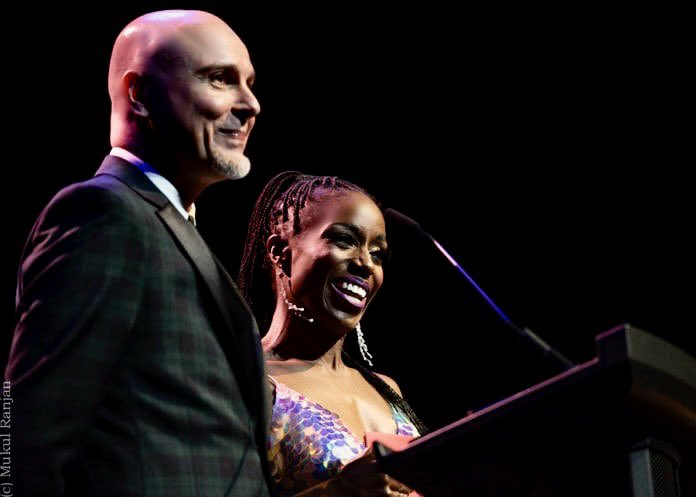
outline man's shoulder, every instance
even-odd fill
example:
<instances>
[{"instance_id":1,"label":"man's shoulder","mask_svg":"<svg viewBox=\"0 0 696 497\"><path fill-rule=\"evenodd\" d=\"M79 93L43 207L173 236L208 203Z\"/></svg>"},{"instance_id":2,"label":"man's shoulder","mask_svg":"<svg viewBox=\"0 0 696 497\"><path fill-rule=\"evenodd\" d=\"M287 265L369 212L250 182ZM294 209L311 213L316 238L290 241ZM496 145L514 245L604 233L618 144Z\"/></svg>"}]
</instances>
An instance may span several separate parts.
<instances>
[{"instance_id":1,"label":"man's shoulder","mask_svg":"<svg viewBox=\"0 0 696 497\"><path fill-rule=\"evenodd\" d=\"M99 175L80 182L74 183L66 186L57 193L47 205L46 209L52 209L57 207L74 205L75 207L109 209L137 209L141 207L143 200L126 184L120 179L110 175Z\"/></svg>"},{"instance_id":2,"label":"man's shoulder","mask_svg":"<svg viewBox=\"0 0 696 497\"><path fill-rule=\"evenodd\" d=\"M107 197L132 193L132 189L122 180L114 176L106 174L99 174L82 181L73 183L66 186L59 191L55 196L78 195L102 195Z\"/></svg>"},{"instance_id":3,"label":"man's shoulder","mask_svg":"<svg viewBox=\"0 0 696 497\"><path fill-rule=\"evenodd\" d=\"M90 224L109 226L115 229L119 226L130 229L135 225L142 223L150 210L145 208L147 203L127 185L117 178L109 175L99 175L81 182L74 183L67 186L54 195L39 215L36 227L57 227L60 231Z\"/></svg>"}]
</instances>

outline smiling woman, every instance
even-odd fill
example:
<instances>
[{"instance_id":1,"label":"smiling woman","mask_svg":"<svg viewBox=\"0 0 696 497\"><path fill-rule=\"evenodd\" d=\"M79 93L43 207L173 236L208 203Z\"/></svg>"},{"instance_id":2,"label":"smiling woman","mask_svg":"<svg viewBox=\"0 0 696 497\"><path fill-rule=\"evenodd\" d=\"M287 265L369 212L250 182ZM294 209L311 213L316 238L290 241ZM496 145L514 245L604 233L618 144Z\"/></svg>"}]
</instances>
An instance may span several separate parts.
<instances>
[{"instance_id":1,"label":"smiling woman","mask_svg":"<svg viewBox=\"0 0 696 497\"><path fill-rule=\"evenodd\" d=\"M358 186L336 177L310 176L295 172L284 172L269 181L257 202L251 220L239 278L240 286L263 328L268 330L262 341L274 401L271 432L268 439L269 459L279 495L323 496L406 495L411 489L375 469L374 457L365 440L369 431L416 437L424 432L424 427L401 396L397 384L389 377L373 373L351 359L342 349L346 336L355 330L363 359L372 366L359 323L369 304L381 286L384 278L383 264L388 250L384 217L374 200Z\"/></svg>"}]
</instances>

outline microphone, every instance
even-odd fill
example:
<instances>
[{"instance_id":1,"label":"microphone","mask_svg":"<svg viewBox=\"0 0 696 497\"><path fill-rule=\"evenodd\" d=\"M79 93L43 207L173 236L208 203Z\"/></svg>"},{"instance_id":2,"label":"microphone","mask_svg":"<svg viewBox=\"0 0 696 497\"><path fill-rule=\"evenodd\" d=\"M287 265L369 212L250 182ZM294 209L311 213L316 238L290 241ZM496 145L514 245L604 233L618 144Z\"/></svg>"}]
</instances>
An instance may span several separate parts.
<instances>
[{"instance_id":1,"label":"microphone","mask_svg":"<svg viewBox=\"0 0 696 497\"><path fill-rule=\"evenodd\" d=\"M552 362L554 366L560 367L564 371L572 368L576 365L569 360L558 351L552 347L527 327L522 328L515 324L494 302L462 267L432 235L421 228L420 224L411 218L400 212L388 207L385 211L385 215L401 224L414 230L429 239L435 246L484 299L487 303L510 329L512 329L523 341L542 354L548 361Z\"/></svg>"}]
</instances>

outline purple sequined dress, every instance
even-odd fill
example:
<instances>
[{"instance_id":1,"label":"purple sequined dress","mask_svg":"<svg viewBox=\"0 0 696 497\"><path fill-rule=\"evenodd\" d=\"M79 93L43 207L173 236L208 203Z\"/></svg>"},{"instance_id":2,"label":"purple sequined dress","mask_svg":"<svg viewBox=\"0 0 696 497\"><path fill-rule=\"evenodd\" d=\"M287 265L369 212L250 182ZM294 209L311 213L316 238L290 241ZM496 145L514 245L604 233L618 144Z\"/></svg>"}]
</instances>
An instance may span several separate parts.
<instances>
[{"instance_id":1,"label":"purple sequined dress","mask_svg":"<svg viewBox=\"0 0 696 497\"><path fill-rule=\"evenodd\" d=\"M279 497L290 496L336 475L347 463L363 454L366 450L364 443L356 438L351 431L347 429L337 415L285 385L272 379L275 389L275 401L273 407L271 430L268 439L269 457L271 470ZM392 414L397 426L397 435L418 436L417 430L404 414L399 410L392 408Z\"/></svg>"}]
</instances>

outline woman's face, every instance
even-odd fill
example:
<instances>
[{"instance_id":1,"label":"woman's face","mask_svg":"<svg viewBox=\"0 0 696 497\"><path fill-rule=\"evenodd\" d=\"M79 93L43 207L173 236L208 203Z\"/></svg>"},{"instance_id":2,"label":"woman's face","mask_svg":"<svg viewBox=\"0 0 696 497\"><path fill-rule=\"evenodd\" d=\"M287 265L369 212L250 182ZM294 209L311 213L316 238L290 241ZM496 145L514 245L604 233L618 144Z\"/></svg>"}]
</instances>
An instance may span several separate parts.
<instances>
[{"instance_id":1,"label":"woman's face","mask_svg":"<svg viewBox=\"0 0 696 497\"><path fill-rule=\"evenodd\" d=\"M302 232L290 236L288 246L291 252L290 290L288 294L297 305L305 308L305 314L324 326L344 333L357 325L371 300L383 282L383 263L387 249L387 245L384 218L378 206L364 193L339 191L327 194L317 200L310 201L301 213Z\"/></svg>"}]
</instances>

